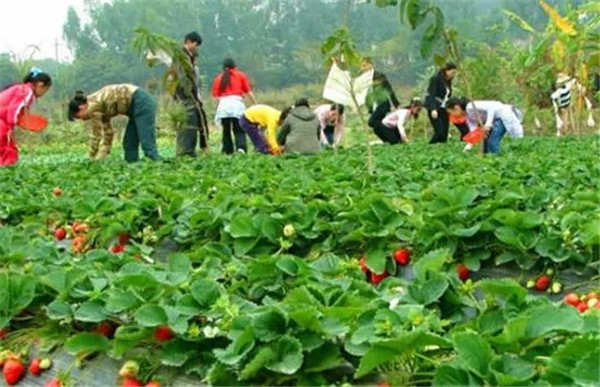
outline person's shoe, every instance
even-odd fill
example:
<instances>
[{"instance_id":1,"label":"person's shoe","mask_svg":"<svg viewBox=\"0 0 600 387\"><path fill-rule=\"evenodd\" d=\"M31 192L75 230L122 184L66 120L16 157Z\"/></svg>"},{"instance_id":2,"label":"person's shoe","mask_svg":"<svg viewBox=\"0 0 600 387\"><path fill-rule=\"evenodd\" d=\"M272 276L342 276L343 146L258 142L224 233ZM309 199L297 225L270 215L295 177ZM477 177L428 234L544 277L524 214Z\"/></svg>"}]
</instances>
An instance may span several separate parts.
<instances>
[{"instance_id":1,"label":"person's shoe","mask_svg":"<svg viewBox=\"0 0 600 387\"><path fill-rule=\"evenodd\" d=\"M247 153L244 151L246 150L239 148L241 149L237 149L237 152L243 154Z\"/></svg>"}]
</instances>

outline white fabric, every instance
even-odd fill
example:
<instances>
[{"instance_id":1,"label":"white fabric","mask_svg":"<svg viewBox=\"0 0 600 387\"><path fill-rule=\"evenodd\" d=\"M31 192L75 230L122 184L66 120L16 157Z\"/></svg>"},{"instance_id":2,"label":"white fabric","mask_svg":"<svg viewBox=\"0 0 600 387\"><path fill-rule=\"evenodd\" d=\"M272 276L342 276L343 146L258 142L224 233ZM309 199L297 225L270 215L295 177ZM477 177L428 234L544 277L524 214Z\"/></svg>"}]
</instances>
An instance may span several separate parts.
<instances>
[{"instance_id":1,"label":"white fabric","mask_svg":"<svg viewBox=\"0 0 600 387\"><path fill-rule=\"evenodd\" d=\"M146 60L151 61L158 61L168 66L169 68L172 64L172 59L168 53L163 50L159 50L155 53L151 52L152 51L147 51L146 56Z\"/></svg>"},{"instance_id":2,"label":"white fabric","mask_svg":"<svg viewBox=\"0 0 600 387\"><path fill-rule=\"evenodd\" d=\"M382 121L383 125L389 128L397 127L398 130L402 138L404 141L407 137L404 125L405 125L406 121L410 118L410 110L401 108L394 111L386 115L386 116Z\"/></svg>"},{"instance_id":3,"label":"white fabric","mask_svg":"<svg viewBox=\"0 0 600 387\"><path fill-rule=\"evenodd\" d=\"M484 126L491 128L494 120L499 119L502 121L509 135L513 137L519 138L523 137L522 117L519 113L513 106L497 101L476 101L468 103L466 111L467 115L467 123L471 131L476 129L478 125L477 120L477 115L474 106L476 107L482 120L485 120Z\"/></svg>"},{"instance_id":4,"label":"white fabric","mask_svg":"<svg viewBox=\"0 0 600 387\"><path fill-rule=\"evenodd\" d=\"M322 96L326 99L339 104L349 106L355 111L365 103L367 94L372 84L374 71L373 69L363 73L353 80L349 72L342 70L334 63L331 68L325 84ZM356 105L354 102L351 95L352 90L356 99Z\"/></svg>"},{"instance_id":5,"label":"white fabric","mask_svg":"<svg viewBox=\"0 0 600 387\"><path fill-rule=\"evenodd\" d=\"M219 101L215 115L215 122L219 124L222 118L240 118L243 114L245 110L245 107L242 96L232 95L219 98Z\"/></svg>"}]
</instances>

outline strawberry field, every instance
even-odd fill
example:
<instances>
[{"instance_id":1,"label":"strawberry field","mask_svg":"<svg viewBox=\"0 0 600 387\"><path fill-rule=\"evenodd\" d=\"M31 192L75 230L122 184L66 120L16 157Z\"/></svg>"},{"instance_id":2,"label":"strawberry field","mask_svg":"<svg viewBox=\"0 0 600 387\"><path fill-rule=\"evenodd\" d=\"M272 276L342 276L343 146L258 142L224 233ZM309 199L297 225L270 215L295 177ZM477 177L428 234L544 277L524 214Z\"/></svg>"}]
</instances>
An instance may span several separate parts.
<instances>
[{"instance_id":1,"label":"strawberry field","mask_svg":"<svg viewBox=\"0 0 600 387\"><path fill-rule=\"evenodd\" d=\"M117 365L103 381L117 385L173 385L181 378L210 385L387 385L402 386L565 385L588 386L599 384L600 333L598 291L600 174L597 136L577 139L533 138L507 142L499 158L460 153L460 143L437 146L374 147L374 172L368 172L365 147L327 152L317 157L206 156L193 160L169 160L158 163L123 164L118 151L102 164L88 163L82 154L43 152L26 156L18 167L1 169L0 212L0 319L4 368L17 357L28 363L33 357L53 359L59 352L71 355L69 362L57 362L31 382L41 385L57 374L64 385L104 385L86 376L85 368L110 357Z\"/></svg>"}]
</instances>

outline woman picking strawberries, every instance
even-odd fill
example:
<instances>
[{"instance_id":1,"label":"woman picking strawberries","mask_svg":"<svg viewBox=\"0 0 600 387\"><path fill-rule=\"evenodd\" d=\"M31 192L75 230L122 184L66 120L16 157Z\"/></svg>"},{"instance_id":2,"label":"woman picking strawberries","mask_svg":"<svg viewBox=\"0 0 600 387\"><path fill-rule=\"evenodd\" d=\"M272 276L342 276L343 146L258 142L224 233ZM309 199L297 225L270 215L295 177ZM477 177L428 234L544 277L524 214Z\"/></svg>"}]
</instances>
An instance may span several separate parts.
<instances>
[{"instance_id":1,"label":"woman picking strawberries","mask_svg":"<svg viewBox=\"0 0 600 387\"><path fill-rule=\"evenodd\" d=\"M38 98L40 98L48 91L52 84L52 80L49 75L34 67L30 73L26 76L22 83L11 85L0 91L0 166L12 165L18 162L19 156L18 148L14 139L14 130L19 124L19 119L34 102Z\"/></svg>"}]
</instances>

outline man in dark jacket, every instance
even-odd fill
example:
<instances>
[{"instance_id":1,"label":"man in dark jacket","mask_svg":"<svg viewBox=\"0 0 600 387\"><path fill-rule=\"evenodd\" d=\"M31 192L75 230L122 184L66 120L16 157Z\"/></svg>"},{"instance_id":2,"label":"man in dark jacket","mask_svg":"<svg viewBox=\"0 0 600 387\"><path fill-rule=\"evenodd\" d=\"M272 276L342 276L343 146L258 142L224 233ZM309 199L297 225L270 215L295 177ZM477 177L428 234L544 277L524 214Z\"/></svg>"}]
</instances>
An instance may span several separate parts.
<instances>
[{"instance_id":1,"label":"man in dark jacket","mask_svg":"<svg viewBox=\"0 0 600 387\"><path fill-rule=\"evenodd\" d=\"M448 141L449 121L449 117L446 110L446 104L448 100L452 95L452 81L457 73L457 67L453 62L448 62L438 73L431 77L429 82L428 93L425 100L425 108L427 109L429 118L434 130L434 133L430 141L431 144L436 143L444 143ZM461 134L461 138L469 132L468 127L464 124L457 123L456 125Z\"/></svg>"},{"instance_id":2,"label":"man in dark jacket","mask_svg":"<svg viewBox=\"0 0 600 387\"><path fill-rule=\"evenodd\" d=\"M310 108L307 99L303 98L296 101L293 109L289 112L279 130L278 137L278 143L283 147L285 153L314 154L321 152L321 146L319 137L320 125L318 118Z\"/></svg>"},{"instance_id":3,"label":"man in dark jacket","mask_svg":"<svg viewBox=\"0 0 600 387\"><path fill-rule=\"evenodd\" d=\"M173 65L176 73L178 82L174 97L178 101L184 105L187 111L187 125L177 132L177 147L176 152L178 156L196 156L196 145L198 142L198 133L200 136L200 148L205 151L208 147L208 125L202 102L199 95L198 78L196 70L196 59L198 50L202 42L201 36L196 32L191 32L185 36L183 50L186 59L182 62L175 61Z\"/></svg>"}]
</instances>

